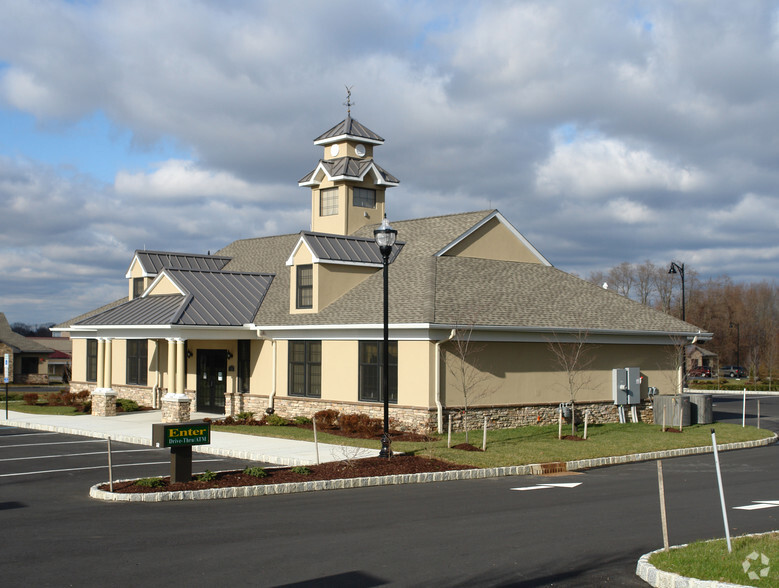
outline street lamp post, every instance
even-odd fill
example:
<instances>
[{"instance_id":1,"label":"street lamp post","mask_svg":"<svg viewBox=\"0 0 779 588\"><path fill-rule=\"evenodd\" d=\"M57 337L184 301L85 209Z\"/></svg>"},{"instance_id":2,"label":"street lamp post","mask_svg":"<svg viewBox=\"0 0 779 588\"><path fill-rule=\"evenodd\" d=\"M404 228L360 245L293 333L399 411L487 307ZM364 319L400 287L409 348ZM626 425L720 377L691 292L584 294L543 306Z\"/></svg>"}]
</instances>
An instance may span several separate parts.
<instances>
[{"instance_id":1,"label":"street lamp post","mask_svg":"<svg viewBox=\"0 0 779 588\"><path fill-rule=\"evenodd\" d=\"M381 396L383 400L384 418L384 426L379 457L387 458L391 457L389 430L389 330L388 297L389 286L388 273L389 258L396 240L397 231L391 228L385 216L380 227L374 231L375 242L379 247L383 260L383 357L381 387Z\"/></svg>"},{"instance_id":2,"label":"street lamp post","mask_svg":"<svg viewBox=\"0 0 779 588\"><path fill-rule=\"evenodd\" d=\"M682 295L682 320L686 322L685 301L685 288L684 267L684 263L678 264L672 261L668 272L670 274L679 274L681 279ZM686 341L682 348L682 394L686 385Z\"/></svg>"}]
</instances>

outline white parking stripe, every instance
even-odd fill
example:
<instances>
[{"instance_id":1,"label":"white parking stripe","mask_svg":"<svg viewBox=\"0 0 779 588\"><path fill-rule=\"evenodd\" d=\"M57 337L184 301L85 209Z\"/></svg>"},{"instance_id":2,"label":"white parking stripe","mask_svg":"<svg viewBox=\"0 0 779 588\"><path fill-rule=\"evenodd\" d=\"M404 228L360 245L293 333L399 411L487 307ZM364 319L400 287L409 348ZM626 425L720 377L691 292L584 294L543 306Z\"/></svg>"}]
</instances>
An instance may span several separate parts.
<instances>
[{"instance_id":1,"label":"white parking stripe","mask_svg":"<svg viewBox=\"0 0 779 588\"><path fill-rule=\"evenodd\" d=\"M10 477L32 475L39 474L63 472L102 469L107 469L107 466L103 465L99 466L93 466L77 468L71 468L28 472L24 472L5 474L0 474L0 477ZM166 464L170 464L170 461L163 461L159 462L151 462L127 464L116 464L112 468L154 465ZM193 460L193 463L215 462L224 461L221 459L205 459L201 460Z\"/></svg>"},{"instance_id":2,"label":"white parking stripe","mask_svg":"<svg viewBox=\"0 0 779 588\"><path fill-rule=\"evenodd\" d=\"M52 445L76 444L85 443L106 443L106 439L91 439L89 440L72 441L68 441L49 443L32 443L28 444L6 445L0 445L0 449L10 448L27 447L47 446Z\"/></svg>"},{"instance_id":3,"label":"white parking stripe","mask_svg":"<svg viewBox=\"0 0 779 588\"><path fill-rule=\"evenodd\" d=\"M52 455L36 456L12 458L4 458L0 459L0 462L33 460L38 459L62 458L82 456L99 455L107 455L107 451L100 451L98 452L89 452L74 454L66 454ZM149 449L116 450L112 450L112 454L149 451L160 451L157 449L147 448Z\"/></svg>"}]
</instances>

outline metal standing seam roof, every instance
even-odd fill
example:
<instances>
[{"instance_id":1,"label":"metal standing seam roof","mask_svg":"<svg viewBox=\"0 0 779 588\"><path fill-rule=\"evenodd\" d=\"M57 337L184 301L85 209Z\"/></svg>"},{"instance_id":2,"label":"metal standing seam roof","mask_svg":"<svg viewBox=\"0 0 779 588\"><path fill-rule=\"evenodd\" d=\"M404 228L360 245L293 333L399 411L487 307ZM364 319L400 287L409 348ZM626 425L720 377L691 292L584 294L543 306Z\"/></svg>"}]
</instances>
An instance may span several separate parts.
<instances>
[{"instance_id":1,"label":"metal standing seam roof","mask_svg":"<svg viewBox=\"0 0 779 588\"><path fill-rule=\"evenodd\" d=\"M383 257L374 239L310 232L301 232L301 238L307 245L314 256L320 261L325 261L360 264L383 265ZM396 242L390 257L390 263L398 256L404 244L403 242Z\"/></svg>"},{"instance_id":2,"label":"metal standing seam roof","mask_svg":"<svg viewBox=\"0 0 779 588\"><path fill-rule=\"evenodd\" d=\"M273 274L264 274L232 272L164 269L164 273L187 294L152 295L134 299L124 304L88 318L76 324L81 326L98 325L129 326L144 325L239 326L252 322L273 279Z\"/></svg>"},{"instance_id":3,"label":"metal standing seam roof","mask_svg":"<svg viewBox=\"0 0 779 588\"><path fill-rule=\"evenodd\" d=\"M158 251L136 250L135 254L146 273L153 274L157 274L164 269L176 269L207 270L216 271L220 270L230 261L230 257L181 253Z\"/></svg>"},{"instance_id":4,"label":"metal standing seam roof","mask_svg":"<svg viewBox=\"0 0 779 588\"><path fill-rule=\"evenodd\" d=\"M372 159L360 159L347 156L333 159L324 160L320 160L316 168L299 180L299 184L304 184L312 181L316 173L320 166L324 168L329 177L344 177L351 178L358 180L362 179L370 167L375 167L382 177L383 181L392 184L399 184L399 180L380 166Z\"/></svg>"},{"instance_id":5,"label":"metal standing seam roof","mask_svg":"<svg viewBox=\"0 0 779 588\"><path fill-rule=\"evenodd\" d=\"M384 139L377 134L349 116L348 117L318 137L314 141L315 144L322 144L327 143L329 139L335 139L346 135L353 138L362 139L374 143L383 143Z\"/></svg>"}]
</instances>

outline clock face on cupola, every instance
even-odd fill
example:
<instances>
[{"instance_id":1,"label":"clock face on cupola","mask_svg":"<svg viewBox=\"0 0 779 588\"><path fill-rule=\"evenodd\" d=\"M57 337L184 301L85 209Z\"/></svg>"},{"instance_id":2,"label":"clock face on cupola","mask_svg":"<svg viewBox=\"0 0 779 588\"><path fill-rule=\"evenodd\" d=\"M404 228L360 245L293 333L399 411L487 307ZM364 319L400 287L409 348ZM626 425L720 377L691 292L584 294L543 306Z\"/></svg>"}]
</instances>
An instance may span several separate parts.
<instances>
[{"instance_id":1,"label":"clock face on cupola","mask_svg":"<svg viewBox=\"0 0 779 588\"><path fill-rule=\"evenodd\" d=\"M323 146L324 153L316 168L299 181L299 186L311 188L312 195L311 231L348 235L367 225L380 223L385 213L385 194L387 188L398 185L400 181L373 161L373 148L384 143L384 139L351 117L349 95L347 102L347 117L339 123L315 139L313 144Z\"/></svg>"}]
</instances>

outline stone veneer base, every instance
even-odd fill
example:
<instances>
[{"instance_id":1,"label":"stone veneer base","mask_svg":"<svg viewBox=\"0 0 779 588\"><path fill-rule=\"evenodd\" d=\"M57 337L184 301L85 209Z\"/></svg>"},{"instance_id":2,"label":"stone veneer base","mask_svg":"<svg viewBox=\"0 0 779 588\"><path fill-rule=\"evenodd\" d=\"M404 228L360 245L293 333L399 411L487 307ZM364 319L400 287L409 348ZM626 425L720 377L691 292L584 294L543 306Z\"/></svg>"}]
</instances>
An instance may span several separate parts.
<instances>
[{"instance_id":1,"label":"stone veneer base","mask_svg":"<svg viewBox=\"0 0 779 588\"><path fill-rule=\"evenodd\" d=\"M331 480L224 488L192 491L121 494L107 492L99 489L105 482L90 487L90 497L106 501L121 502L158 502L192 500L202 500L258 496L353 488L472 479L479 479L523 475L543 475L549 473L551 468L557 471L574 471L612 465L707 453L714 452L712 446L697 447L572 461L556 464L536 464L480 469L459 470L440 472ZM778 437L774 436L759 440L718 445L718 451L725 451L763 446L775 443Z\"/></svg>"}]
</instances>

